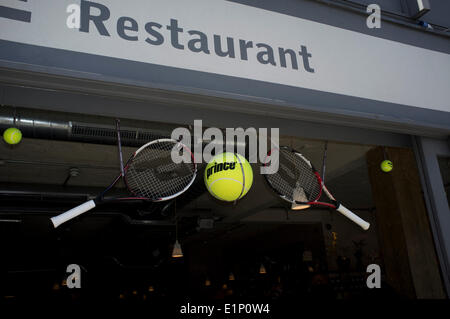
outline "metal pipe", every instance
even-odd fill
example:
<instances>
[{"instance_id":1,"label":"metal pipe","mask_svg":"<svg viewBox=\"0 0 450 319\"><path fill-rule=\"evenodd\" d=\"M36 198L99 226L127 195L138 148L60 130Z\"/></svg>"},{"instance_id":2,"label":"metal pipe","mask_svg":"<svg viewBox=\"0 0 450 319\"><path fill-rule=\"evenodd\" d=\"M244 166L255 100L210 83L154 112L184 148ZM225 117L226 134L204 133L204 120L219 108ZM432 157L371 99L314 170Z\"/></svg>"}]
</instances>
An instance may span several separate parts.
<instances>
[{"instance_id":1,"label":"metal pipe","mask_svg":"<svg viewBox=\"0 0 450 319\"><path fill-rule=\"evenodd\" d=\"M48 139L55 139L68 140L70 136L72 128L72 122L64 122L50 121L42 119L38 119L24 118L17 115L15 116L10 116L0 115L0 129L5 129L9 127L16 127L22 131L23 136L28 137Z\"/></svg>"},{"instance_id":2,"label":"metal pipe","mask_svg":"<svg viewBox=\"0 0 450 319\"><path fill-rule=\"evenodd\" d=\"M16 108L11 108L2 106L0 109L0 130L2 131L10 127L15 127L21 130L23 137L56 140L71 141L101 144L110 144L112 145L116 143L117 135L115 126L111 125L101 125L94 123L54 120L43 117L46 115L39 115L39 117L22 115ZM128 127L121 130L121 141L123 146L140 146L149 141L159 138L170 136L170 133L159 131L150 131L139 128L134 128Z\"/></svg>"},{"instance_id":3,"label":"metal pipe","mask_svg":"<svg viewBox=\"0 0 450 319\"><path fill-rule=\"evenodd\" d=\"M0 189L0 196L4 195L5 196L21 196L19 197L28 196L49 197L56 198L60 198L65 199L69 198L82 199L87 199L91 197L91 195L86 193L70 193L66 192L62 193L62 192L40 191L17 190L10 190Z\"/></svg>"}]
</instances>

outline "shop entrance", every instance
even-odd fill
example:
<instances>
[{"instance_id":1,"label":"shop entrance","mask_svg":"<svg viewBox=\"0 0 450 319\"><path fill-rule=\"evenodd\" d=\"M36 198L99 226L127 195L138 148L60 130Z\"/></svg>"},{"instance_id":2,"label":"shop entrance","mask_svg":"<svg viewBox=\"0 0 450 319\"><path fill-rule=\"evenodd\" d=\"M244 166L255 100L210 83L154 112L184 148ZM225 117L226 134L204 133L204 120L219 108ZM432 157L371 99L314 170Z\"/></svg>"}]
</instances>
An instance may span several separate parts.
<instances>
[{"instance_id":1,"label":"shop entrance","mask_svg":"<svg viewBox=\"0 0 450 319\"><path fill-rule=\"evenodd\" d=\"M198 178L189 190L175 201L159 203L126 203L103 206L55 230L50 227L49 218L79 204L102 190L114 178L118 168L117 148L112 137L106 135L103 143L93 139L33 138L25 136L21 143L15 146L1 145L0 187L1 203L0 212L1 240L8 243L1 267L1 294L10 298L34 298L38 296L67 299L103 298L109 300L133 300L148 302L157 297L199 297L214 300L253 297L277 299L302 297L307 298L351 299L360 298L443 298L444 292L417 166L412 149L332 141L291 136L281 131L280 144L297 150L309 158L315 166L322 167L326 148L325 183L338 200L372 225L366 232L334 210L311 208L295 212L269 188L264 178L258 173L260 163L252 164L254 175L253 186L246 196L235 203L224 203L212 197L206 190L203 180L204 165L200 165ZM123 120L124 125L162 137L178 125ZM79 264L82 270L82 289L68 289L66 267L70 264ZM380 265L381 289L367 288L367 265ZM111 118L83 116L103 131L115 121ZM391 172L381 172L380 163L387 158L395 164ZM181 258L171 257L176 238L180 242L183 254ZM124 145L125 159L136 149L136 145ZM80 120L69 114L57 114L61 120ZM124 185L120 184L113 192L124 193Z\"/></svg>"}]
</instances>

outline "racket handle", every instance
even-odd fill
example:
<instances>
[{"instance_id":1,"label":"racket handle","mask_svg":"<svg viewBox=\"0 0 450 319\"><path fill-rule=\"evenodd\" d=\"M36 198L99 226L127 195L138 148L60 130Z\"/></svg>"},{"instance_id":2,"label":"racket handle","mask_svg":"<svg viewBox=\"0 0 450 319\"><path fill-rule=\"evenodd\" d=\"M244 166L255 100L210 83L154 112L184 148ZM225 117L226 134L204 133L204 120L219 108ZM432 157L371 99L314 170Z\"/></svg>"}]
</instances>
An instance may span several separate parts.
<instances>
[{"instance_id":1,"label":"racket handle","mask_svg":"<svg viewBox=\"0 0 450 319\"><path fill-rule=\"evenodd\" d=\"M351 220L355 223L359 225L362 229L367 230L370 226L370 224L362 219L358 216L352 212L342 205L340 204L339 203L336 209L336 210Z\"/></svg>"},{"instance_id":2,"label":"racket handle","mask_svg":"<svg viewBox=\"0 0 450 319\"><path fill-rule=\"evenodd\" d=\"M66 212L56 216L52 217L51 220L55 228L56 228L63 223L64 223L96 207L94 200L90 200Z\"/></svg>"}]
</instances>

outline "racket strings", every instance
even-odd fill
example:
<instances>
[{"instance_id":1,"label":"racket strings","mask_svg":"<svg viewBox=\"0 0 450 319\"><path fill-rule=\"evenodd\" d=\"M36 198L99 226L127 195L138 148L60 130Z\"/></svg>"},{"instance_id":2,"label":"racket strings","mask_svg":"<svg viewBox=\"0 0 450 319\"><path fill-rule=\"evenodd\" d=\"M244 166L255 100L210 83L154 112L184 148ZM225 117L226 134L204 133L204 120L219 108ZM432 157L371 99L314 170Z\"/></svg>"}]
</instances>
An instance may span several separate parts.
<instances>
[{"instance_id":1,"label":"racket strings","mask_svg":"<svg viewBox=\"0 0 450 319\"><path fill-rule=\"evenodd\" d=\"M299 202L303 203L315 201L321 196L321 186L310 164L302 157L288 149L281 148L279 152L279 168L277 173L265 175L270 185L281 195L287 200L291 202Z\"/></svg>"},{"instance_id":2,"label":"racket strings","mask_svg":"<svg viewBox=\"0 0 450 319\"><path fill-rule=\"evenodd\" d=\"M179 152L183 157L191 155L188 149L184 147L184 152L181 153L181 149L180 144L173 141L164 141L151 144L140 151L133 159L128 167L126 174L126 182L129 189L133 194L150 199L159 199L174 196L185 190L191 183L195 176L196 170L194 163L174 163L171 157L171 151Z\"/></svg>"}]
</instances>

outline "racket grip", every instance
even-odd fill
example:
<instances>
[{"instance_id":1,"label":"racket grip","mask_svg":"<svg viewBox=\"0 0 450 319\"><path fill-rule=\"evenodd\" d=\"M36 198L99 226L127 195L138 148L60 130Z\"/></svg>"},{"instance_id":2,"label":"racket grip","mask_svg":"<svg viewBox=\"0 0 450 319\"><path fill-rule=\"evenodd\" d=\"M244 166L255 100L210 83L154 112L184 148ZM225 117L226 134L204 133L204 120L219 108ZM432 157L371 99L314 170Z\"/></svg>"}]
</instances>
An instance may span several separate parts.
<instances>
[{"instance_id":1,"label":"racket grip","mask_svg":"<svg viewBox=\"0 0 450 319\"><path fill-rule=\"evenodd\" d=\"M351 220L355 223L359 225L362 229L366 230L370 227L370 223L369 223L365 221L355 214L342 205L340 204L339 203L336 209L336 210Z\"/></svg>"},{"instance_id":2,"label":"racket grip","mask_svg":"<svg viewBox=\"0 0 450 319\"><path fill-rule=\"evenodd\" d=\"M94 200L90 200L66 212L56 216L52 217L51 220L55 228L56 228L63 223L64 223L96 207L95 201Z\"/></svg>"}]
</instances>

